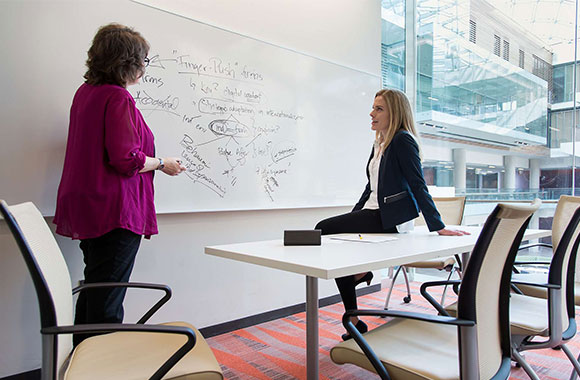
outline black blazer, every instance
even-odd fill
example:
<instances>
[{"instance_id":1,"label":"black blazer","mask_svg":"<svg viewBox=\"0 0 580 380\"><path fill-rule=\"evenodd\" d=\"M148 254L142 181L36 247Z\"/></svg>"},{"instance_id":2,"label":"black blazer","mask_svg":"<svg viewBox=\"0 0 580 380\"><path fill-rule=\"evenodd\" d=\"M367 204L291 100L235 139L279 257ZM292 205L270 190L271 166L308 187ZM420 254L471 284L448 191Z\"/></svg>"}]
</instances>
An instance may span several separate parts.
<instances>
[{"instance_id":1,"label":"black blazer","mask_svg":"<svg viewBox=\"0 0 580 380\"><path fill-rule=\"evenodd\" d=\"M383 154L380 162L378 184L378 200L383 227L387 229L411 220L419 216L419 209L422 213L430 231L437 231L445 227L430 195L424 179L419 152L419 148L417 143L410 133L404 130L399 130ZM353 211L362 209L370 194L370 179L367 162L366 174L369 180L361 197ZM375 153L373 148L368 163Z\"/></svg>"}]
</instances>

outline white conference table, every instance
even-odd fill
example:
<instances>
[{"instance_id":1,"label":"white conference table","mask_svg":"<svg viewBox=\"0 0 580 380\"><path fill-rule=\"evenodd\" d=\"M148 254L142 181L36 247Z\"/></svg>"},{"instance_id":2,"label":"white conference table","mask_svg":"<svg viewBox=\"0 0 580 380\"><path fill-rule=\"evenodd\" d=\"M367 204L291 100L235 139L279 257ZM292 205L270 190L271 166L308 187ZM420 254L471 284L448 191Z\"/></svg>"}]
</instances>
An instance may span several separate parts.
<instances>
[{"instance_id":1,"label":"white conference table","mask_svg":"<svg viewBox=\"0 0 580 380\"><path fill-rule=\"evenodd\" d=\"M371 234L362 234L363 241L345 241L332 239L333 235L323 236L321 246L283 246L283 239L213 246L204 247L207 254L304 275L306 276L306 296L307 380L317 380L319 371L318 351L319 347L318 322L318 279L331 279L404 264L412 262L460 254L472 251L482 227L449 226L471 232L471 235L459 236L440 236L434 232L429 232L426 226L417 226L413 232L402 234L372 234L372 236L389 236L397 239L379 243L366 243L363 238ZM530 240L550 236L551 230L533 230L527 229L523 240Z\"/></svg>"}]
</instances>

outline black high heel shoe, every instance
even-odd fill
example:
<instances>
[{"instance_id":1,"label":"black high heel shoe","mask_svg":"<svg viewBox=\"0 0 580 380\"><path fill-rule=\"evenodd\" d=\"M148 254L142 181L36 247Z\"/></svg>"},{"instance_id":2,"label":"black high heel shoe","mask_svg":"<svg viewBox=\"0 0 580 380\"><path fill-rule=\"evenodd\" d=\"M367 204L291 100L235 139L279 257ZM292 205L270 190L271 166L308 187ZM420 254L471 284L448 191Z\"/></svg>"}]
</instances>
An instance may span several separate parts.
<instances>
[{"instance_id":1,"label":"black high heel shoe","mask_svg":"<svg viewBox=\"0 0 580 380\"><path fill-rule=\"evenodd\" d=\"M367 286L369 286L374 276L373 272L368 271L363 277L362 276L359 280L355 281L355 287L359 284L363 282L367 282Z\"/></svg>"},{"instance_id":2,"label":"black high heel shoe","mask_svg":"<svg viewBox=\"0 0 580 380\"><path fill-rule=\"evenodd\" d=\"M359 320L356 324L355 326L360 333L363 334L367 332L368 330L368 326L361 320ZM344 335L343 333L341 337L343 341L344 341L348 340L352 338L350 334L349 333L345 333Z\"/></svg>"}]
</instances>

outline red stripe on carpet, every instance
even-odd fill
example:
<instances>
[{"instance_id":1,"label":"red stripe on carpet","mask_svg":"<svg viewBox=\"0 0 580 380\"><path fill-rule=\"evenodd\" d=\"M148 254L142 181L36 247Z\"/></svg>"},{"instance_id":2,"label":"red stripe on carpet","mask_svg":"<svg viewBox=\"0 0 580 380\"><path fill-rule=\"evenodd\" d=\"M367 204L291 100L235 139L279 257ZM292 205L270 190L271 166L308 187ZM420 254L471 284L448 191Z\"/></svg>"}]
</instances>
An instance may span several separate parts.
<instances>
[{"instance_id":1,"label":"red stripe on carpet","mask_svg":"<svg viewBox=\"0 0 580 380\"><path fill-rule=\"evenodd\" d=\"M333 333L326 329L325 328L321 328L320 325L329 324L321 320L319 322L319 336L322 337L328 338L333 340L337 340L340 339L340 335L338 334ZM305 323L298 322L285 318L284 321L302 329L304 332L306 328L306 327Z\"/></svg>"},{"instance_id":2,"label":"red stripe on carpet","mask_svg":"<svg viewBox=\"0 0 580 380\"><path fill-rule=\"evenodd\" d=\"M217 359L218 363L227 363L227 367L229 367L243 373L254 377L258 379L270 380L270 378L251 365L240 357L217 349L212 349L213 352Z\"/></svg>"},{"instance_id":3,"label":"red stripe on carpet","mask_svg":"<svg viewBox=\"0 0 580 380\"><path fill-rule=\"evenodd\" d=\"M225 378L229 380L270 379L283 380L306 379L306 354L305 313L303 312L288 317L207 339L223 369ZM341 340L340 336L344 331L341 321L344 309L342 304L333 304L319 310L320 355L319 360L320 378L332 380L360 380L375 379L376 375L353 365L338 365L332 362L329 356L329 350ZM545 349L528 351L524 353L526 359L542 379L554 379L561 380L568 379L573 368L562 350ZM394 288L389 309L434 314L434 310L419 293L419 287L415 282L412 287L412 301L408 304L401 302L406 293L404 284L399 284ZM378 292L357 298L362 308L382 309L388 288ZM523 369L512 366L510 380L529 380ZM364 318L370 329L388 322L388 319L374 318ZM580 339L575 339L567 344L576 357L580 350ZM454 293L448 291L447 304L457 299ZM577 321L580 321L580 312L577 312ZM431 293L437 298L437 291Z\"/></svg>"},{"instance_id":4,"label":"red stripe on carpet","mask_svg":"<svg viewBox=\"0 0 580 380\"><path fill-rule=\"evenodd\" d=\"M297 379L306 379L306 370L305 366L300 365L277 358L273 356L262 353L259 353L278 365L280 367L293 376ZM331 380L320 373L319 379Z\"/></svg>"}]
</instances>

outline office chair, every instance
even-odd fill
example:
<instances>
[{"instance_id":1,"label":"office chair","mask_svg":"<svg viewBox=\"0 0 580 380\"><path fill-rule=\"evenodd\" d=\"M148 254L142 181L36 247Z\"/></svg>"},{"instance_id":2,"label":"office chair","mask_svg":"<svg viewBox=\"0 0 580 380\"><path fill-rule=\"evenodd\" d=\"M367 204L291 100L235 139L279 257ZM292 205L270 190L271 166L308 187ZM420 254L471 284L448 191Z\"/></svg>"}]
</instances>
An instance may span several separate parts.
<instances>
[{"instance_id":1,"label":"office chair","mask_svg":"<svg viewBox=\"0 0 580 380\"><path fill-rule=\"evenodd\" d=\"M183 322L154 325L144 323L171 297L171 290L165 285L133 283L84 284L72 290L69 271L56 241L44 219L36 207L31 202L10 206L0 199L0 211L14 237L29 270L36 290L40 311L42 342L42 379L108 379L214 379L219 380L223 379L220 368L211 350L199 332L192 326ZM135 324L120 323L73 325L73 294L85 289L118 286L162 290L166 294ZM73 350L72 333L110 333L87 338Z\"/></svg>"},{"instance_id":2,"label":"office chair","mask_svg":"<svg viewBox=\"0 0 580 380\"><path fill-rule=\"evenodd\" d=\"M535 243L521 246L519 251L523 251L533 247L542 247L549 248L554 253L557 242L559 242L569 221L562 217L565 214L556 212L553 219L552 226L552 244L540 243ZM525 277L528 282L542 283L547 281L547 274L537 273L525 273L519 276L520 270L519 266L524 268L529 265L536 266L542 266L548 269L551 261L524 261L517 258L514 267L514 272L517 274L515 278L521 279ZM523 284L518 284L514 290L520 294L524 294L540 298L547 298L547 290L544 288ZM574 293L574 304L580 307L580 261L577 259L575 268ZM564 196L560 198L565 202L577 202L580 206L580 197Z\"/></svg>"},{"instance_id":3,"label":"office chair","mask_svg":"<svg viewBox=\"0 0 580 380\"><path fill-rule=\"evenodd\" d=\"M534 211L538 209L541 202L537 200L530 205L499 204L489 216L472 251L469 264L464 272L458 303L458 318L397 311L373 310L349 310L343 316L343 324L354 339L340 343L331 350L331 359L338 364L351 363L379 374L382 379L422 380L427 379L491 379L496 380L509 378L510 369L511 343L509 331L509 301L511 269L525 230ZM394 319L362 335L350 320L350 316L388 316Z\"/></svg>"},{"instance_id":4,"label":"office chair","mask_svg":"<svg viewBox=\"0 0 580 380\"><path fill-rule=\"evenodd\" d=\"M511 356L521 365L531 378L535 380L539 379L537 375L524 359L520 352L533 349L552 348L561 347L576 371L580 375L580 364L565 343L570 340L576 335L574 282L577 252L580 241L580 197L561 196L554 216L552 229L553 255L549 268L548 274L539 280L538 275L516 274L512 276L512 281L518 289L538 288L543 290L541 298L524 294L512 294L510 312L513 351ZM545 338L544 340L533 339L538 337Z\"/></svg>"},{"instance_id":5,"label":"office chair","mask_svg":"<svg viewBox=\"0 0 580 380\"><path fill-rule=\"evenodd\" d=\"M395 282L400 271L403 273L407 291L407 295L402 300L408 304L411 300L410 286L406 270L406 268L425 268L443 270L449 272L448 281L456 271L461 279L461 261L458 255L449 257L444 257L436 259L414 262L399 266L395 272L391 282L385 302L384 309L388 311L388 307ZM465 204L465 196L460 197L434 197L433 200L437 208L441 215L443 222L450 225L459 225L462 223ZM425 221L422 214L415 221L415 226L426 225ZM444 303L446 292L446 286L442 292L441 304ZM456 262L459 266L455 266Z\"/></svg>"},{"instance_id":6,"label":"office chair","mask_svg":"<svg viewBox=\"0 0 580 380\"><path fill-rule=\"evenodd\" d=\"M552 348L561 347L577 371L580 371L580 366L568 348L564 343L574 337L576 332L574 301L574 291L573 278L580 233L580 197L562 196L559 201L554 217L552 229L553 235L554 256L551 261L548 274L544 276L533 274L512 274L512 288L515 292L511 294L510 317L512 340L512 359L522 366L531 379L538 380L538 376L524 359L520 352L533 349ZM435 305L432 298L430 301L439 311L443 315L456 315L456 304L448 305L443 312L440 305ZM527 290L536 288L541 290L533 292L543 298L524 294L521 289ZM533 339L538 337L548 338L541 341Z\"/></svg>"}]
</instances>

